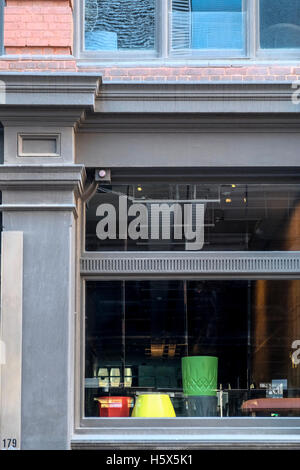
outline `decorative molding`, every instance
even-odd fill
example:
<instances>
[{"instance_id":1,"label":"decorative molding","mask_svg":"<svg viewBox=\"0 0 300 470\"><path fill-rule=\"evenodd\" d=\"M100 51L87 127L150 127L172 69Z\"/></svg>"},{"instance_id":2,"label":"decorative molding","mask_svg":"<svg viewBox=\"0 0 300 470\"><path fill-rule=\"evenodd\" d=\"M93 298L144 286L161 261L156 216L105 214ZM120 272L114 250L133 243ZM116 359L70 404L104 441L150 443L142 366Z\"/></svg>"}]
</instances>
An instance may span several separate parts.
<instances>
[{"instance_id":1,"label":"decorative molding","mask_svg":"<svg viewBox=\"0 0 300 470\"><path fill-rule=\"evenodd\" d=\"M217 133L221 132L240 133L276 133L280 132L287 133L300 133L300 118L299 114L287 115L286 114L273 116L266 114L247 115L241 114L225 114L221 116L218 114L211 114L199 115L185 113L178 115L167 113L140 114L134 113L127 115L123 115L119 113L108 114L87 112L79 123L77 133L93 133L97 132L106 133L132 133L136 134L141 133L206 133Z\"/></svg>"},{"instance_id":2,"label":"decorative molding","mask_svg":"<svg viewBox=\"0 0 300 470\"><path fill-rule=\"evenodd\" d=\"M123 83L103 84L100 96L96 97L95 112L120 113L133 112L156 113L255 113L267 113L271 112L286 113L298 113L300 108L291 101L294 90L291 83L243 83L221 82L219 83L179 83L159 84Z\"/></svg>"},{"instance_id":3,"label":"decorative molding","mask_svg":"<svg viewBox=\"0 0 300 470\"><path fill-rule=\"evenodd\" d=\"M17 137L18 141L18 157L61 157L61 133L51 134L30 133L32 134L24 133L19 133ZM40 150L43 149L43 145L48 144L50 148L49 147L45 153ZM41 147L36 148L35 144ZM26 143L28 147L26 150Z\"/></svg>"},{"instance_id":4,"label":"decorative molding","mask_svg":"<svg viewBox=\"0 0 300 470\"><path fill-rule=\"evenodd\" d=\"M187 276L198 275L261 275L271 275L275 274L288 275L300 275L300 252L266 252L262 253L256 252L231 252L223 253L209 252L193 253L189 252L167 253L154 252L149 253L131 252L129 253L99 253L91 255L87 253L82 257L80 263L82 275L95 275L99 276L112 275L160 275L160 274L176 276L181 275Z\"/></svg>"},{"instance_id":5,"label":"decorative molding","mask_svg":"<svg viewBox=\"0 0 300 470\"><path fill-rule=\"evenodd\" d=\"M130 82L126 83L116 82L112 84L105 83L102 87L101 95L99 95L97 101L114 101L147 100L151 101L154 99L162 101L173 101L175 97L180 100L181 99L193 101L209 100L211 101L228 100L232 101L251 100L255 99L262 102L267 96L269 100L290 100L291 94L296 90L292 88L291 83L284 82L282 83L266 83L265 81L260 83L255 82L253 83L223 81L219 83L200 83L196 81L187 83L174 82L166 83L134 83Z\"/></svg>"},{"instance_id":6,"label":"decorative molding","mask_svg":"<svg viewBox=\"0 0 300 470\"><path fill-rule=\"evenodd\" d=\"M31 128L34 126L40 127L42 123L43 128L46 127L57 128L58 126L65 127L74 127L76 128L79 122L85 119L85 109L81 106L74 106L70 107L61 105L59 109L57 106L52 107L46 106L36 107L24 106L20 107L14 106L0 106L1 118L1 123L6 127L30 126Z\"/></svg>"},{"instance_id":7,"label":"decorative molding","mask_svg":"<svg viewBox=\"0 0 300 470\"><path fill-rule=\"evenodd\" d=\"M122 83L102 84L102 80L97 73L21 73L11 73L2 73L0 77L4 85L4 98L0 104L1 120L4 126L17 126L43 122L43 126L74 126L79 125L80 129L91 131L101 129L106 132L113 132L117 129L126 132L158 132L162 130L173 132L211 132L217 128L234 130L239 129L260 131L261 127L275 133L282 124L287 132L294 132L299 129L298 120L300 105L293 104L292 95L295 90L290 83L234 83L230 82L210 83ZM247 119L241 117L248 113Z\"/></svg>"},{"instance_id":8,"label":"decorative molding","mask_svg":"<svg viewBox=\"0 0 300 470\"><path fill-rule=\"evenodd\" d=\"M60 189L64 190L68 189L73 190L79 195L83 194L84 190L84 185L86 178L86 173L83 165L37 165L34 164L30 165L6 165L0 166L0 190L22 190L26 189L43 190L56 190Z\"/></svg>"},{"instance_id":9,"label":"decorative molding","mask_svg":"<svg viewBox=\"0 0 300 470\"><path fill-rule=\"evenodd\" d=\"M43 123L43 126L52 125L74 125L82 118L87 109L94 110L95 99L99 94L102 81L98 74L64 73L51 74L47 73L38 73L34 74L24 73L3 73L0 75L1 83L1 91L4 95L0 105L1 117L1 121L4 126L13 125L26 125L30 119L30 126L33 122L39 124Z\"/></svg>"},{"instance_id":10,"label":"decorative molding","mask_svg":"<svg viewBox=\"0 0 300 470\"><path fill-rule=\"evenodd\" d=\"M20 105L20 97L22 97L22 103L30 105L60 105L64 104L93 106L95 97L99 95L102 82L101 78L98 74L84 73L58 73L54 74L44 73L37 73L33 74L29 73L1 73L1 79L4 83L7 97L6 104L11 105ZM53 98L60 96L60 101L55 102ZM61 100L63 94L63 103Z\"/></svg>"},{"instance_id":11,"label":"decorative molding","mask_svg":"<svg viewBox=\"0 0 300 470\"><path fill-rule=\"evenodd\" d=\"M2 204L0 207L0 212L13 212L18 211L22 212L27 211L68 211L72 212L77 218L77 209L75 204Z\"/></svg>"}]
</instances>

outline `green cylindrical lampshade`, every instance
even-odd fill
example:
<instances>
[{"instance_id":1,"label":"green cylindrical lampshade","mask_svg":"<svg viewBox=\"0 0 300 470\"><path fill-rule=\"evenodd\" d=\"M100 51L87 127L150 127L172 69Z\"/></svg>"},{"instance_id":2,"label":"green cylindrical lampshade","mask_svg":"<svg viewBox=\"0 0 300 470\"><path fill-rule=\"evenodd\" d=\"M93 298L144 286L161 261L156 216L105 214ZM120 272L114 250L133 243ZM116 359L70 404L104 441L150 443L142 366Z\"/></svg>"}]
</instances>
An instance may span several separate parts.
<instances>
[{"instance_id":1,"label":"green cylindrical lampshade","mask_svg":"<svg viewBox=\"0 0 300 470\"><path fill-rule=\"evenodd\" d=\"M188 396L216 396L218 367L218 358L209 356L192 356L182 358L182 368L183 390L184 394Z\"/></svg>"}]
</instances>

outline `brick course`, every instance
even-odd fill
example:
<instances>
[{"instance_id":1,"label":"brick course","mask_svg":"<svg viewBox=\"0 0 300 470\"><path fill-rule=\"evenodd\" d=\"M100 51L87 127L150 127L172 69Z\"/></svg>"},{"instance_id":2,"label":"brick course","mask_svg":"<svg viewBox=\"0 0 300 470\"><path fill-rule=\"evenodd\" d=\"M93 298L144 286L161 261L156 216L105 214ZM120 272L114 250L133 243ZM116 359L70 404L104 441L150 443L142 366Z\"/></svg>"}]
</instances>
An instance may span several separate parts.
<instances>
[{"instance_id":1,"label":"brick course","mask_svg":"<svg viewBox=\"0 0 300 470\"><path fill-rule=\"evenodd\" d=\"M143 82L147 81L174 82L195 82L199 81L204 82L224 81L229 82L237 81L241 82L266 81L290 81L300 80L300 68L293 66L266 66L257 66L232 66L208 67L204 66L194 67L183 67L179 66L169 67L160 67L150 68L152 67L136 68L108 67L78 68L82 72L99 72L103 77L103 81L134 81Z\"/></svg>"}]
</instances>

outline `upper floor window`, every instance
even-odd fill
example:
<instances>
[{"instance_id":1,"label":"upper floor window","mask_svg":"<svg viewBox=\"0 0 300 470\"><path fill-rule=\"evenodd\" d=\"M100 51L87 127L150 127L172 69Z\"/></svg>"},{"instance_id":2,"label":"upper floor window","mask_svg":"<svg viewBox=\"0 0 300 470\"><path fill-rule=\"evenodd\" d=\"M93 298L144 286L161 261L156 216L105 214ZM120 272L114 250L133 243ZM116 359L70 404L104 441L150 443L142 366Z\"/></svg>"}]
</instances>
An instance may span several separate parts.
<instances>
[{"instance_id":1,"label":"upper floor window","mask_svg":"<svg viewBox=\"0 0 300 470\"><path fill-rule=\"evenodd\" d=\"M182 51L183 53L189 51L203 52L207 51L214 56L219 52L228 50L230 54L243 55L245 51L245 29L244 25L245 13L243 2L242 0L190 0L186 1L178 0L172 1L171 22L171 39L170 43L171 51L176 52Z\"/></svg>"},{"instance_id":2,"label":"upper floor window","mask_svg":"<svg viewBox=\"0 0 300 470\"><path fill-rule=\"evenodd\" d=\"M260 46L262 49L291 48L300 48L300 0L290 0L287 2L282 2L282 0L260 0Z\"/></svg>"},{"instance_id":3,"label":"upper floor window","mask_svg":"<svg viewBox=\"0 0 300 470\"><path fill-rule=\"evenodd\" d=\"M125 0L86 0L85 5L85 48L88 50L111 51L121 50L122 51L147 50L155 50L156 44L155 30L157 13L156 10L155 0L143 0L139 1Z\"/></svg>"},{"instance_id":4,"label":"upper floor window","mask_svg":"<svg viewBox=\"0 0 300 470\"><path fill-rule=\"evenodd\" d=\"M142 0L138 1L128 0L84 0L82 16L84 24L84 31L82 43L82 51L84 55L104 57L108 59L119 58L145 59L150 58L176 59L181 57L194 58L252 58L277 54L280 59L298 55L300 47L300 0L290 0L286 3L279 0Z\"/></svg>"}]
</instances>

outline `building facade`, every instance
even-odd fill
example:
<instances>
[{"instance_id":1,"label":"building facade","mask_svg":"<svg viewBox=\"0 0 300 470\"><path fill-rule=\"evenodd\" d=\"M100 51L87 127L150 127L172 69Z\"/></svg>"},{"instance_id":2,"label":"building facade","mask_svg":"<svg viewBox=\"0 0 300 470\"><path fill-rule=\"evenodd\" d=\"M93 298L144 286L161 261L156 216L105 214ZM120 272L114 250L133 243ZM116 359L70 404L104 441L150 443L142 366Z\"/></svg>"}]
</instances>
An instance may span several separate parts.
<instances>
[{"instance_id":1,"label":"building facade","mask_svg":"<svg viewBox=\"0 0 300 470\"><path fill-rule=\"evenodd\" d=\"M0 413L1 449L100 449L300 448L300 166L299 161L300 1L258 0L26 0L6 0L1 6L3 33L0 61L0 118L3 136L0 178L2 226L1 264Z\"/></svg>"}]
</instances>

